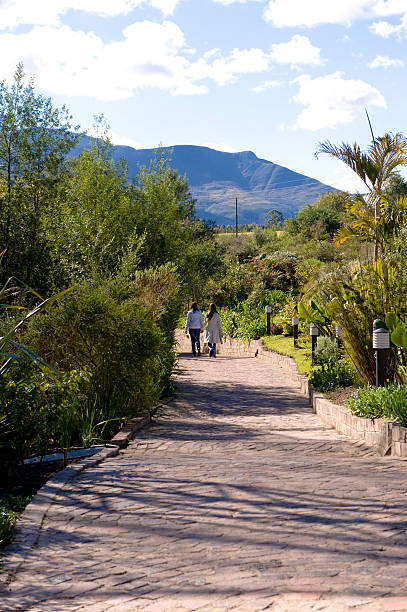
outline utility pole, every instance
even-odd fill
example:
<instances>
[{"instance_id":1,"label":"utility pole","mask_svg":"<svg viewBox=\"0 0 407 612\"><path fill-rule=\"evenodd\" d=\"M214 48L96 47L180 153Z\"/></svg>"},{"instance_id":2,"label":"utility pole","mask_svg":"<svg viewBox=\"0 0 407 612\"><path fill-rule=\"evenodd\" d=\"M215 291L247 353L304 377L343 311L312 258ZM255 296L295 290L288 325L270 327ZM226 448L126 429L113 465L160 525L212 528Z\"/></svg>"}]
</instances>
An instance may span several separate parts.
<instances>
[{"instance_id":1,"label":"utility pole","mask_svg":"<svg viewBox=\"0 0 407 612\"><path fill-rule=\"evenodd\" d=\"M238 207L237 198L236 196L235 205L235 225L236 239L238 236Z\"/></svg>"}]
</instances>

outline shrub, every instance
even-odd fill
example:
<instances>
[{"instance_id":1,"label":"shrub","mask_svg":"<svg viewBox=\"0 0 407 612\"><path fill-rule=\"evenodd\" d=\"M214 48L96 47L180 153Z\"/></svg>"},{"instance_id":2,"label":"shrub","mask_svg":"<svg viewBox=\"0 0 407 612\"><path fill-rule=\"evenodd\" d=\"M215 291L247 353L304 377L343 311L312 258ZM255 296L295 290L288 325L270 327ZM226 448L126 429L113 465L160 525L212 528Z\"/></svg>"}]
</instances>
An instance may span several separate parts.
<instances>
[{"instance_id":1,"label":"shrub","mask_svg":"<svg viewBox=\"0 0 407 612\"><path fill-rule=\"evenodd\" d=\"M310 383L317 389L321 391L328 391L351 385L355 382L355 372L351 366L342 356L339 348L337 339L330 337L322 337L319 341L313 360L313 364L309 378Z\"/></svg>"},{"instance_id":2,"label":"shrub","mask_svg":"<svg viewBox=\"0 0 407 612\"><path fill-rule=\"evenodd\" d=\"M108 403L113 395L117 401L117 416L130 416L155 403L160 396L168 368L168 339L157 323L152 313L140 304L136 283L112 280L99 281L94 279L80 284L49 312L36 319L26 332L27 340L33 348L61 370L67 370L87 368L92 375L88 392L89 398Z\"/></svg>"},{"instance_id":3,"label":"shrub","mask_svg":"<svg viewBox=\"0 0 407 612\"><path fill-rule=\"evenodd\" d=\"M320 337L318 343L317 347L314 354L313 363L316 365L320 366L324 369L328 369L335 365L342 357L339 347L337 339L332 337Z\"/></svg>"},{"instance_id":4,"label":"shrub","mask_svg":"<svg viewBox=\"0 0 407 612\"><path fill-rule=\"evenodd\" d=\"M319 367L312 367L309 377L309 381L313 387L321 391L329 391L348 386L354 384L355 376L354 370L346 360L342 359L333 365L327 370L323 370Z\"/></svg>"},{"instance_id":5,"label":"shrub","mask_svg":"<svg viewBox=\"0 0 407 612\"><path fill-rule=\"evenodd\" d=\"M223 328L226 336L237 338L241 338L245 340L253 339L257 339L265 335L266 331L266 316L263 308L252 308L248 302L242 302L232 309L224 307L220 312Z\"/></svg>"},{"instance_id":6,"label":"shrub","mask_svg":"<svg viewBox=\"0 0 407 612\"><path fill-rule=\"evenodd\" d=\"M15 370L9 372L10 379L4 376L0 378L0 463L5 481L14 475L17 467L26 458L32 455L45 455L49 447L60 446L64 445L69 447L74 432L76 409L82 393L82 383L86 379L81 372L67 373L59 378L51 379L47 378L45 374L35 366L31 365L24 368L23 380L16 383L13 377L17 378Z\"/></svg>"},{"instance_id":7,"label":"shrub","mask_svg":"<svg viewBox=\"0 0 407 612\"><path fill-rule=\"evenodd\" d=\"M11 539L14 527L18 518L31 498L28 496L23 496L5 495L0 501L0 547L6 545Z\"/></svg>"},{"instance_id":8,"label":"shrub","mask_svg":"<svg viewBox=\"0 0 407 612\"><path fill-rule=\"evenodd\" d=\"M360 389L348 400L347 405L354 415L367 418L379 418L383 417L393 421L397 421L403 426L407 426L407 385L402 385L395 383L389 385L377 388L370 386L366 386Z\"/></svg>"},{"instance_id":9,"label":"shrub","mask_svg":"<svg viewBox=\"0 0 407 612\"><path fill-rule=\"evenodd\" d=\"M273 322L270 327L270 333L274 335L279 335L283 334L283 325L278 323L277 324Z\"/></svg>"}]
</instances>

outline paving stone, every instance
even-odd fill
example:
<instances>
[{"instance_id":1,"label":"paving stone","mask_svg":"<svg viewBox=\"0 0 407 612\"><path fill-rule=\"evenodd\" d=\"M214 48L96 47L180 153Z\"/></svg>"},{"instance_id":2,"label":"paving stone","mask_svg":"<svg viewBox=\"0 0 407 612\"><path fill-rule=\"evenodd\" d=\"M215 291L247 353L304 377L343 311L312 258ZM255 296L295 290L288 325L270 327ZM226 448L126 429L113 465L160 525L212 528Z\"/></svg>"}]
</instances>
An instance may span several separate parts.
<instances>
[{"instance_id":1,"label":"paving stone","mask_svg":"<svg viewBox=\"0 0 407 612\"><path fill-rule=\"evenodd\" d=\"M236 612L267 610L281 612L362 610L382 612L407 609L407 486L404 462L387 457L380 457L321 424L285 370L252 358L219 357L215 360L180 358L177 399L161 409L156 417L120 454L84 471L64 486L49 508L36 545L5 592L0 592L0 611L61 612L79 610L89 612L163 611Z\"/></svg>"}]
</instances>

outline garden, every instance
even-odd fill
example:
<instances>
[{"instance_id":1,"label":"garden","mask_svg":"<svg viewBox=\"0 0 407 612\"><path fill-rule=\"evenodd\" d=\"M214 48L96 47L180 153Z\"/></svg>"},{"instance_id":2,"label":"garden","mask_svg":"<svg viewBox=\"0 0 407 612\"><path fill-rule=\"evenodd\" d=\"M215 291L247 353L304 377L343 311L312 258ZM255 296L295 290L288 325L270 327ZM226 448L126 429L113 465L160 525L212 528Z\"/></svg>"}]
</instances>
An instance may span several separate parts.
<instances>
[{"instance_id":1,"label":"garden","mask_svg":"<svg viewBox=\"0 0 407 612\"><path fill-rule=\"evenodd\" d=\"M365 185L365 195L340 192L327 193L300 210L293 219L280 220L270 213L268 227L257 227L235 238L225 227L218 235L218 243L223 252L223 274L209 280L203 300L217 302L226 336L243 340L262 339L269 349L295 358L300 372L308 375L311 385L336 401L346 404L354 415L373 419L382 418L407 426L407 312L405 264L407 252L407 183L399 173L407 164L407 142L402 134L385 134L380 137L374 137L365 151L357 143L336 145L329 142L321 143L316 154L331 156L342 161L358 175ZM377 387L375 354L373 343L373 323L389 333L389 348L386 352L384 385ZM299 340L294 347L292 319L299 317ZM315 353L311 349L310 324L319 336ZM271 312L270 335L266 335L266 304Z\"/></svg>"},{"instance_id":2,"label":"garden","mask_svg":"<svg viewBox=\"0 0 407 612\"><path fill-rule=\"evenodd\" d=\"M129 181L125 164L113 161L104 117L94 119L98 138L91 139L89 147L71 154L82 135L65 106L59 109L36 91L32 82L27 82L22 67L18 65L12 85L0 84L0 195L2 210L0 221L0 473L0 546L9 541L14 523L27 502L48 477L66 463L70 450L104 445L125 421L174 393L171 377L175 361L174 334L180 311L196 281L203 284L220 263L212 226L194 218L194 203L185 180L176 173L159 151L149 167L141 167L137 181ZM47 455L62 454L62 460L46 463Z\"/></svg>"},{"instance_id":3,"label":"garden","mask_svg":"<svg viewBox=\"0 0 407 612\"><path fill-rule=\"evenodd\" d=\"M195 204L186 182L159 151L149 167L141 167L136 182L128 179L126 164L113 160L104 117L95 118L98 137L90 141L90 146L73 155L82 134L65 107L58 109L36 92L19 65L12 86L0 85L0 194L3 214L0 219L0 546L9 541L17 517L39 486L68 460L70 450L102 446L128 420L174 393L171 377L176 359L174 332L192 299L204 307L216 302L226 336L243 340L262 338L268 349L292 356L315 388L344 400L355 415L372 419L382 417L407 426L407 284L405 269L407 250L407 184L399 173L407 163L407 140L399 134L374 138L366 152L357 145L322 143L318 152L340 159L356 172L366 185L366 195L335 192L325 194L299 211L293 219L283 220L276 210L267 214L265 226L250 225L237 237L229 230L195 218ZM375 358L372 343L374 320L389 331L385 384L376 388ZM309 332L313 324L319 335L317 347L313 352ZM299 341L294 345L292 317L299 317ZM58 452L63 456L59 463L47 464L45 456ZM267 331L266 305L271 315L270 335Z\"/></svg>"}]
</instances>

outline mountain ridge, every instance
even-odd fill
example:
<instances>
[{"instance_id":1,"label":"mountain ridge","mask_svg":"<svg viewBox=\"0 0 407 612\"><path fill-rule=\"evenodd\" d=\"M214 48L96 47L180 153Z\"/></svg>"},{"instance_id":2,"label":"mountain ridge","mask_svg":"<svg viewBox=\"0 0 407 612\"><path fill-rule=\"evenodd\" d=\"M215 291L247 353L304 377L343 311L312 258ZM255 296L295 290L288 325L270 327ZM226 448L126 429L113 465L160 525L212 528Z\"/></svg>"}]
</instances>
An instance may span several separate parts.
<instances>
[{"instance_id":1,"label":"mountain ridge","mask_svg":"<svg viewBox=\"0 0 407 612\"><path fill-rule=\"evenodd\" d=\"M312 203L318 196L336 189L317 180L270 161L258 158L253 151L225 152L197 145L177 145L152 149L137 149L124 145L113 145L112 156L115 161L124 158L128 166L129 178L136 179L140 167L149 164L159 150L170 158L169 165L187 178L192 196L196 199L196 216L213 220L219 224L235 223L235 198L238 197L239 223L264 223L264 215L271 209L277 209L286 217L291 216L306 204ZM76 149L78 153L89 145L89 138L85 137Z\"/></svg>"}]
</instances>

